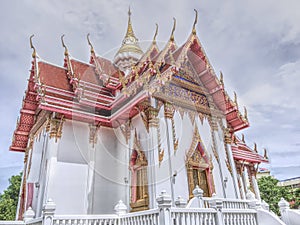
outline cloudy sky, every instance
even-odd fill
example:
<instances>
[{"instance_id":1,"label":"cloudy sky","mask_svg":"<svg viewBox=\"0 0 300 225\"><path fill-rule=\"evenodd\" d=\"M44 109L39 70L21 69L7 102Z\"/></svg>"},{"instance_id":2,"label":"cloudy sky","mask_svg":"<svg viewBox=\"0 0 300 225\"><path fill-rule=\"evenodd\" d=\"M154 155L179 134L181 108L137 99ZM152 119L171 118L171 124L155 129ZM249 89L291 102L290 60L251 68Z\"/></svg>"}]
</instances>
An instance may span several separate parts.
<instances>
[{"instance_id":1,"label":"cloudy sky","mask_svg":"<svg viewBox=\"0 0 300 225\"><path fill-rule=\"evenodd\" d=\"M65 34L65 41L72 56L83 61L89 61L89 50L85 35L90 32L92 41L98 54L110 57L120 45L126 30L128 5L132 8L132 20L135 34L143 44L152 39L156 21L159 25L159 34L157 39L162 43L168 39L172 26L172 18L176 16L177 24L175 39L178 45L182 45L190 33L194 18L194 7L199 11L197 33L216 72L223 71L225 86L229 94L233 97L233 91L237 92L240 106L247 106L251 127L244 131L248 145L253 147L253 141L257 142L259 150L267 147L271 163L269 167L276 178L283 179L300 176L300 103L298 91L300 87L300 3L296 0L209 0L203 1L171 0L165 1L157 0L153 1L101 0L78 1L64 0L40 1L26 0L22 1L12 0L2 0L0 8L0 25L1 29L0 50L0 92L1 96L0 123L0 192L7 186L9 177L20 172L23 166L23 154L8 151L26 86L31 62L31 50L29 46L29 36L35 33L34 44L40 57L55 64L63 65L63 49L60 42L60 35Z\"/></svg>"}]
</instances>

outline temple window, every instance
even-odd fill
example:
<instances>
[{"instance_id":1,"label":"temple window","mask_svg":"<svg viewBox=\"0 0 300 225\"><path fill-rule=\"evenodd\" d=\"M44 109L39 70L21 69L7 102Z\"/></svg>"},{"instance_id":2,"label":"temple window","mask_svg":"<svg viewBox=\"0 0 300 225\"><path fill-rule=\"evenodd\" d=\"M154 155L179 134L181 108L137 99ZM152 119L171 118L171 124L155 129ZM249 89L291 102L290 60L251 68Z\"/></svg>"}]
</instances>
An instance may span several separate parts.
<instances>
[{"instance_id":1,"label":"temple window","mask_svg":"<svg viewBox=\"0 0 300 225\"><path fill-rule=\"evenodd\" d=\"M131 177L131 199L130 203L131 209L132 212L137 211L145 210L149 209L148 187L147 176L147 164L148 166L147 160L144 153L142 151L138 150L133 150L131 157L130 163Z\"/></svg>"}]
</instances>

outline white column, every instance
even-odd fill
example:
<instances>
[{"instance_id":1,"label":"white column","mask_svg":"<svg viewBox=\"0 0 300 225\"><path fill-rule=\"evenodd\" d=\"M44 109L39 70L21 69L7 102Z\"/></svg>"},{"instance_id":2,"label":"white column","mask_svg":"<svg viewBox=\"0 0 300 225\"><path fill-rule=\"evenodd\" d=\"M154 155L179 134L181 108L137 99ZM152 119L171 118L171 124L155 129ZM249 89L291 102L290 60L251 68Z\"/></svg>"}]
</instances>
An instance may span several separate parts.
<instances>
[{"instance_id":1,"label":"white column","mask_svg":"<svg viewBox=\"0 0 300 225\"><path fill-rule=\"evenodd\" d=\"M86 200L85 211L89 214L93 213L93 208L94 202L93 204L94 194L94 188L93 190L94 184L95 164L95 158L96 146L98 137L98 133L99 127L91 125L90 124L89 130L90 134L89 135L88 156L88 174L87 181L86 196Z\"/></svg>"},{"instance_id":2,"label":"white column","mask_svg":"<svg viewBox=\"0 0 300 225\"><path fill-rule=\"evenodd\" d=\"M246 199L245 190L245 189L242 177L241 175L238 175L238 178L240 182L241 187L240 191L241 193L241 197L242 199Z\"/></svg>"},{"instance_id":3,"label":"white column","mask_svg":"<svg viewBox=\"0 0 300 225\"><path fill-rule=\"evenodd\" d=\"M254 175L252 175L252 180L251 178L252 182L253 188L257 199L260 201L261 200L260 193L258 186L257 181Z\"/></svg>"},{"instance_id":4,"label":"white column","mask_svg":"<svg viewBox=\"0 0 300 225\"><path fill-rule=\"evenodd\" d=\"M148 181L149 201L149 208L151 209L156 207L155 197L156 193L156 178L155 167L159 164L158 157L158 148L157 131L157 127L159 122L157 117L158 111L154 108L150 106L147 113L148 113L148 120L149 130L148 137L149 135L148 148Z\"/></svg>"},{"instance_id":5,"label":"white column","mask_svg":"<svg viewBox=\"0 0 300 225\"><path fill-rule=\"evenodd\" d=\"M166 191L162 191L160 195L158 196L157 201L159 209L159 224L162 225L169 225L173 224L171 220L171 214L170 210L172 203L172 201L170 195L167 194Z\"/></svg>"},{"instance_id":6,"label":"white column","mask_svg":"<svg viewBox=\"0 0 300 225\"><path fill-rule=\"evenodd\" d=\"M166 127L167 146L168 159L169 171L169 180L171 188L171 194L172 204L174 204L175 200L174 191L174 184L172 179L173 175L172 161L172 154L174 151L174 147L173 142L174 144L172 129L172 119L174 115L174 109L171 103L166 102L164 105L164 112Z\"/></svg>"}]
</instances>

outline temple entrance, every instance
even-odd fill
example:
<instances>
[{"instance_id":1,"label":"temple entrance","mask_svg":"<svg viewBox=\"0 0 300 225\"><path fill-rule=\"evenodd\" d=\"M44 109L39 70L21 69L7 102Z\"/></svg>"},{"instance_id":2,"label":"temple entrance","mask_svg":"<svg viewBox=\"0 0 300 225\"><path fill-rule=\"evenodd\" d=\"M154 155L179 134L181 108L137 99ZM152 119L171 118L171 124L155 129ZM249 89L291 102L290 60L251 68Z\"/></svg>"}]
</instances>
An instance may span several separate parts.
<instances>
[{"instance_id":1,"label":"temple entrance","mask_svg":"<svg viewBox=\"0 0 300 225\"><path fill-rule=\"evenodd\" d=\"M212 173L212 164L207 155L199 135L196 129L195 130L193 140L191 147L187 154L186 166L187 170L187 175L189 187L189 199L193 198L193 191L197 185L203 190L203 197L211 197L214 189Z\"/></svg>"}]
</instances>

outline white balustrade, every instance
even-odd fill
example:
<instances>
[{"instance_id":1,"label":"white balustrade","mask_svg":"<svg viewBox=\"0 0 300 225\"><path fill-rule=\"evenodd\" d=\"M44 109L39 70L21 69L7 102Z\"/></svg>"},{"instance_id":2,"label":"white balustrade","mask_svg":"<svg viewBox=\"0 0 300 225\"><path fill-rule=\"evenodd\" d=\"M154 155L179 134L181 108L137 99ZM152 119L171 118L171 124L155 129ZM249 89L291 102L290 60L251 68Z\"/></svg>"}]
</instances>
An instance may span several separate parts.
<instances>
[{"instance_id":1,"label":"white balustrade","mask_svg":"<svg viewBox=\"0 0 300 225\"><path fill-rule=\"evenodd\" d=\"M224 209L222 210L223 218L223 224L226 225L257 225L257 214L256 210L250 209Z\"/></svg>"},{"instance_id":2,"label":"white balustrade","mask_svg":"<svg viewBox=\"0 0 300 225\"><path fill-rule=\"evenodd\" d=\"M148 210L139 212L129 213L120 216L120 221L119 225L159 225L159 210L157 209L153 209L155 210Z\"/></svg>"},{"instance_id":3,"label":"white balustrade","mask_svg":"<svg viewBox=\"0 0 300 225\"><path fill-rule=\"evenodd\" d=\"M223 208L232 209L249 209L249 203L248 205L249 201L247 200L231 199L223 199Z\"/></svg>"},{"instance_id":4,"label":"white balustrade","mask_svg":"<svg viewBox=\"0 0 300 225\"><path fill-rule=\"evenodd\" d=\"M117 225L118 219L119 218L117 215L113 214L109 214L105 215L69 215L55 216L53 220L53 225Z\"/></svg>"},{"instance_id":5,"label":"white balustrade","mask_svg":"<svg viewBox=\"0 0 300 225\"><path fill-rule=\"evenodd\" d=\"M177 225L216 225L216 212L214 209L204 208L203 209L189 208L181 209L183 208L171 208L171 214L172 224Z\"/></svg>"}]
</instances>

